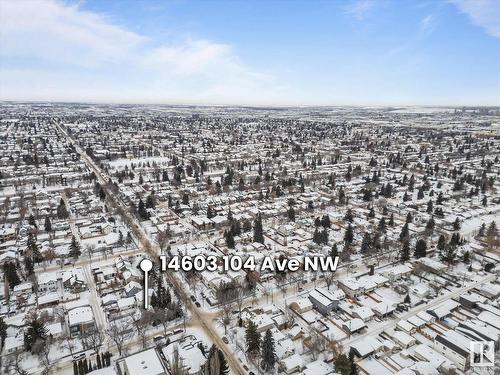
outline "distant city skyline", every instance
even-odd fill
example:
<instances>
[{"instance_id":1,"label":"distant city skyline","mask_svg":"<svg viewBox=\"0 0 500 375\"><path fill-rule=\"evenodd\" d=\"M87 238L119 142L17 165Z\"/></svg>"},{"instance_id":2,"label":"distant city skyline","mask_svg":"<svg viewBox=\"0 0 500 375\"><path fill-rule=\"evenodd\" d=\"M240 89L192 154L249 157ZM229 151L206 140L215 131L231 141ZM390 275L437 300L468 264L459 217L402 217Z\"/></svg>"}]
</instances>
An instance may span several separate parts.
<instances>
[{"instance_id":1,"label":"distant city skyline","mask_svg":"<svg viewBox=\"0 0 500 375\"><path fill-rule=\"evenodd\" d=\"M340 1L106 1L5 0L0 2L0 100L159 104L286 106L400 106L405 105L438 106L500 106L500 1L490 0L411 1L372 0Z\"/></svg>"}]
</instances>

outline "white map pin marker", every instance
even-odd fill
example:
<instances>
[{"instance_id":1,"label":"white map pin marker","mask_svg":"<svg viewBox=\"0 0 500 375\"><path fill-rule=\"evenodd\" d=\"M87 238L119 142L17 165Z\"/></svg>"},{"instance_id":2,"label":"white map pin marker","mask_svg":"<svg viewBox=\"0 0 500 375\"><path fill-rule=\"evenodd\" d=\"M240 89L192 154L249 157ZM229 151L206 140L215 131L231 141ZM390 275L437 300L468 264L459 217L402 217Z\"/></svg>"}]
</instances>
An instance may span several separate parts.
<instances>
[{"instance_id":1,"label":"white map pin marker","mask_svg":"<svg viewBox=\"0 0 500 375\"><path fill-rule=\"evenodd\" d=\"M152 269L153 265L152 261L149 259L144 258L140 263L140 267L141 269L144 273L144 309L148 309L149 305L148 296L148 274L151 269Z\"/></svg>"}]
</instances>

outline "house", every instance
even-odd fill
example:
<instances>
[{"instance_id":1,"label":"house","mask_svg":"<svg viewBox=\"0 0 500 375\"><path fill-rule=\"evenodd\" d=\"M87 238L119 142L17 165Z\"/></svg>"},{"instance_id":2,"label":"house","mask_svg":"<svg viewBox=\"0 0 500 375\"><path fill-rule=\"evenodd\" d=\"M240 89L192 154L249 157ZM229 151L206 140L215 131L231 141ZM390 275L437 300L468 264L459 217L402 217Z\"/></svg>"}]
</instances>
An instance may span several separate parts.
<instances>
[{"instance_id":1,"label":"house","mask_svg":"<svg viewBox=\"0 0 500 375\"><path fill-rule=\"evenodd\" d=\"M396 328L408 334L412 334L416 332L416 327L407 320L402 319L398 321L396 325Z\"/></svg>"},{"instance_id":2,"label":"house","mask_svg":"<svg viewBox=\"0 0 500 375\"><path fill-rule=\"evenodd\" d=\"M53 292L57 291L58 287L58 282L59 278L58 277L57 272L46 272L38 274L38 291L43 293L48 292Z\"/></svg>"},{"instance_id":3,"label":"house","mask_svg":"<svg viewBox=\"0 0 500 375\"><path fill-rule=\"evenodd\" d=\"M361 306L356 308L351 311L352 315L353 316L362 320L366 322L370 321L373 317L374 316L374 312L369 308L367 307Z\"/></svg>"},{"instance_id":4,"label":"house","mask_svg":"<svg viewBox=\"0 0 500 375\"><path fill-rule=\"evenodd\" d=\"M313 308L313 304L309 298L307 298L300 296L296 296L298 297L293 297L289 299L289 308L298 313L304 313L311 310Z\"/></svg>"},{"instance_id":5,"label":"house","mask_svg":"<svg viewBox=\"0 0 500 375\"><path fill-rule=\"evenodd\" d=\"M451 314L451 312L458 308L460 304L450 299L441 303L437 306L431 309L427 310L427 314L428 313L437 319L440 320L447 316Z\"/></svg>"},{"instance_id":6,"label":"house","mask_svg":"<svg viewBox=\"0 0 500 375\"><path fill-rule=\"evenodd\" d=\"M443 371L449 369L453 367L451 361L441 354L428 346L424 344L420 344L413 347L413 352L415 357L419 360L430 362L435 368Z\"/></svg>"},{"instance_id":7,"label":"house","mask_svg":"<svg viewBox=\"0 0 500 375\"><path fill-rule=\"evenodd\" d=\"M288 357L287 357L279 362L285 373L289 375L300 371L303 367L303 361L301 356L297 354L294 354Z\"/></svg>"},{"instance_id":8,"label":"house","mask_svg":"<svg viewBox=\"0 0 500 375\"><path fill-rule=\"evenodd\" d=\"M361 358L364 358L372 354L380 349L384 345L374 337L368 336L361 340L349 346L354 350L354 351L357 356Z\"/></svg>"},{"instance_id":9,"label":"house","mask_svg":"<svg viewBox=\"0 0 500 375\"><path fill-rule=\"evenodd\" d=\"M95 320L93 312L91 306L79 306L68 310L68 323L71 336L82 333L92 331L95 327Z\"/></svg>"},{"instance_id":10,"label":"house","mask_svg":"<svg viewBox=\"0 0 500 375\"><path fill-rule=\"evenodd\" d=\"M398 345L402 348L408 348L416 343L416 339L408 334L402 331L394 330L388 330L383 333L385 334Z\"/></svg>"},{"instance_id":11,"label":"house","mask_svg":"<svg viewBox=\"0 0 500 375\"><path fill-rule=\"evenodd\" d=\"M281 360L295 354L295 347L291 339L283 339L275 342L275 350L278 360Z\"/></svg>"},{"instance_id":12,"label":"house","mask_svg":"<svg viewBox=\"0 0 500 375\"><path fill-rule=\"evenodd\" d=\"M364 288L361 283L359 283L357 279L351 278L346 278L338 281L339 286L349 297L353 298L358 297L364 294L365 292Z\"/></svg>"},{"instance_id":13,"label":"house","mask_svg":"<svg viewBox=\"0 0 500 375\"><path fill-rule=\"evenodd\" d=\"M4 347L4 352L8 354L12 354L18 352L24 351L24 338L22 334L19 334L15 336L9 336L5 338Z\"/></svg>"},{"instance_id":14,"label":"house","mask_svg":"<svg viewBox=\"0 0 500 375\"><path fill-rule=\"evenodd\" d=\"M390 281L392 282L400 280L403 277L407 276L411 273L412 269L412 267L407 264L399 264L388 269L384 269L383 271L379 272Z\"/></svg>"},{"instance_id":15,"label":"house","mask_svg":"<svg viewBox=\"0 0 500 375\"><path fill-rule=\"evenodd\" d=\"M63 332L61 323L60 322L56 322L51 324L46 325L47 332L50 337L55 338L59 337L62 333Z\"/></svg>"},{"instance_id":16,"label":"house","mask_svg":"<svg viewBox=\"0 0 500 375\"><path fill-rule=\"evenodd\" d=\"M382 318L386 317L392 313L396 310L396 307L393 305L385 302L381 302L371 307L373 308L372 309L377 316Z\"/></svg>"},{"instance_id":17,"label":"house","mask_svg":"<svg viewBox=\"0 0 500 375\"><path fill-rule=\"evenodd\" d=\"M203 368L207 360L206 355L200 350L199 343L203 343L193 335L189 335L177 340L162 348L161 353L166 360L171 360L174 354L174 350L177 350L179 356L183 361L184 365L185 375L199 375L203 374Z\"/></svg>"},{"instance_id":18,"label":"house","mask_svg":"<svg viewBox=\"0 0 500 375\"><path fill-rule=\"evenodd\" d=\"M15 228L11 227L6 227L8 228L2 227L4 228L0 228L0 242L5 242L15 240L16 238L17 237Z\"/></svg>"},{"instance_id":19,"label":"house","mask_svg":"<svg viewBox=\"0 0 500 375\"><path fill-rule=\"evenodd\" d=\"M61 298L59 294L55 292L52 292L38 297L38 307L39 309L47 307L56 305L60 302Z\"/></svg>"},{"instance_id":20,"label":"house","mask_svg":"<svg viewBox=\"0 0 500 375\"><path fill-rule=\"evenodd\" d=\"M352 334L362 330L362 329L366 327L366 325L364 321L360 319L356 318L352 319L350 319L346 322L342 323L342 327L344 330L350 334Z\"/></svg>"},{"instance_id":21,"label":"house","mask_svg":"<svg viewBox=\"0 0 500 375\"><path fill-rule=\"evenodd\" d=\"M445 333L437 335L434 340L433 345L434 350L443 355L454 363L459 370L464 371L468 369L470 364L470 342L472 341L456 331L450 330Z\"/></svg>"},{"instance_id":22,"label":"house","mask_svg":"<svg viewBox=\"0 0 500 375\"><path fill-rule=\"evenodd\" d=\"M333 310L337 309L340 299L344 298L345 294L340 290L338 290L332 293L322 288L316 288L310 292L308 297L316 309L322 314L326 316Z\"/></svg>"},{"instance_id":23,"label":"house","mask_svg":"<svg viewBox=\"0 0 500 375\"><path fill-rule=\"evenodd\" d=\"M120 367L122 375L135 375L139 374L144 375L164 375L168 374L167 370L164 365L156 349L152 348L141 351L127 357L116 365Z\"/></svg>"},{"instance_id":24,"label":"house","mask_svg":"<svg viewBox=\"0 0 500 375\"><path fill-rule=\"evenodd\" d=\"M301 375L325 375L334 374L333 368L326 363L322 360L317 360L315 361L307 364Z\"/></svg>"}]
</instances>

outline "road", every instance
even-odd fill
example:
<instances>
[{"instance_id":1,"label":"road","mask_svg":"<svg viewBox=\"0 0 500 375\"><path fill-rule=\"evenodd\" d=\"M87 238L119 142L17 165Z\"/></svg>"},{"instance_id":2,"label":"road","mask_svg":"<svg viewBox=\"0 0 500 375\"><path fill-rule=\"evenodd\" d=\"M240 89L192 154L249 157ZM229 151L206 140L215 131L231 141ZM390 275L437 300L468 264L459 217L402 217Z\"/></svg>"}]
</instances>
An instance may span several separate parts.
<instances>
[{"instance_id":1,"label":"road","mask_svg":"<svg viewBox=\"0 0 500 375\"><path fill-rule=\"evenodd\" d=\"M60 132L74 147L76 151L87 165L95 174L101 184L106 191L107 197L117 210L124 223L140 242L144 249L152 258L153 262L159 262L160 249L157 244L149 240L145 232L138 221L128 210L126 206L116 194L106 187L109 180L109 176L107 176L85 152L67 133L60 124L56 122L55 125ZM186 293L186 289L178 277L173 272L166 272L165 276L177 293L190 312L193 318L197 319L204 332L223 352L230 368L233 374L246 375L247 373L233 353L232 349L224 343L218 334L213 321L202 311L197 308Z\"/></svg>"},{"instance_id":2,"label":"road","mask_svg":"<svg viewBox=\"0 0 500 375\"><path fill-rule=\"evenodd\" d=\"M92 311L93 309L95 320L96 318L96 323L100 331L104 331L107 327L107 319L105 314L99 302L99 297L97 294L96 286L92 272L89 265L87 265L82 267L84 273L87 280L87 285L90 292Z\"/></svg>"}]
</instances>

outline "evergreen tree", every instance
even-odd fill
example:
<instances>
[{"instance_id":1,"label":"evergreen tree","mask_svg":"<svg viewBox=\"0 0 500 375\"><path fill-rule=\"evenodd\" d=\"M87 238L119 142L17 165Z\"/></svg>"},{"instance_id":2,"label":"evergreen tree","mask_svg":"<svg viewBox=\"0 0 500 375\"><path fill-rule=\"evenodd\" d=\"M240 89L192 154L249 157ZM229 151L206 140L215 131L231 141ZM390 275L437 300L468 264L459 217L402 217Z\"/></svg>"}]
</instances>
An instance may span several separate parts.
<instances>
[{"instance_id":1,"label":"evergreen tree","mask_svg":"<svg viewBox=\"0 0 500 375\"><path fill-rule=\"evenodd\" d=\"M37 224L35 218L33 214L29 214L31 215L29 216L28 221L29 225L34 226L32 227L37 227Z\"/></svg>"},{"instance_id":2,"label":"evergreen tree","mask_svg":"<svg viewBox=\"0 0 500 375\"><path fill-rule=\"evenodd\" d=\"M441 251L439 255L441 260L442 261L446 263L451 264L455 261L457 254L457 247L454 245L450 243L445 246L444 250Z\"/></svg>"},{"instance_id":3,"label":"evergreen tree","mask_svg":"<svg viewBox=\"0 0 500 375\"><path fill-rule=\"evenodd\" d=\"M372 250L372 244L373 246L371 235L367 232L365 232L364 236L362 241L360 250L362 254L369 254Z\"/></svg>"},{"instance_id":4,"label":"evergreen tree","mask_svg":"<svg viewBox=\"0 0 500 375\"><path fill-rule=\"evenodd\" d=\"M44 228L45 232L51 232L52 230L52 226L51 221L49 216L46 216L45 219Z\"/></svg>"},{"instance_id":5,"label":"evergreen tree","mask_svg":"<svg viewBox=\"0 0 500 375\"><path fill-rule=\"evenodd\" d=\"M209 205L207 208L207 218L210 219L216 216L217 215L213 207Z\"/></svg>"},{"instance_id":6,"label":"evergreen tree","mask_svg":"<svg viewBox=\"0 0 500 375\"><path fill-rule=\"evenodd\" d=\"M379 222L378 226L378 230L383 232L384 231L386 230L386 224L385 217L382 217Z\"/></svg>"},{"instance_id":7,"label":"evergreen tree","mask_svg":"<svg viewBox=\"0 0 500 375\"><path fill-rule=\"evenodd\" d=\"M235 242L232 230L226 230L224 234L227 247L231 249L234 249L235 245Z\"/></svg>"},{"instance_id":8,"label":"evergreen tree","mask_svg":"<svg viewBox=\"0 0 500 375\"><path fill-rule=\"evenodd\" d=\"M463 255L463 263L468 264L470 263L470 253L469 251L465 251Z\"/></svg>"},{"instance_id":9,"label":"evergreen tree","mask_svg":"<svg viewBox=\"0 0 500 375\"><path fill-rule=\"evenodd\" d=\"M417 259L419 258L426 257L427 247L425 240L421 239L419 239L416 244L415 249L415 254L414 254Z\"/></svg>"},{"instance_id":10,"label":"evergreen tree","mask_svg":"<svg viewBox=\"0 0 500 375\"><path fill-rule=\"evenodd\" d=\"M245 337L247 349L247 353L248 353L253 356L259 353L260 349L260 334L258 333L256 324L251 320L249 320L248 323L245 334Z\"/></svg>"},{"instance_id":11,"label":"evergreen tree","mask_svg":"<svg viewBox=\"0 0 500 375\"><path fill-rule=\"evenodd\" d=\"M3 348L7 334L7 325L4 320L3 317L0 317L0 353Z\"/></svg>"},{"instance_id":12,"label":"evergreen tree","mask_svg":"<svg viewBox=\"0 0 500 375\"><path fill-rule=\"evenodd\" d=\"M486 224L484 223L483 222L478 232L477 236L479 237L483 237L485 235L486 229Z\"/></svg>"},{"instance_id":13,"label":"evergreen tree","mask_svg":"<svg viewBox=\"0 0 500 375\"><path fill-rule=\"evenodd\" d=\"M287 214L289 221L294 222L295 220L296 215L295 213L295 209L292 207L290 207L287 212Z\"/></svg>"},{"instance_id":14,"label":"evergreen tree","mask_svg":"<svg viewBox=\"0 0 500 375\"><path fill-rule=\"evenodd\" d=\"M338 247L336 243L334 243L330 251L330 257L334 258L338 256Z\"/></svg>"},{"instance_id":15,"label":"evergreen tree","mask_svg":"<svg viewBox=\"0 0 500 375\"><path fill-rule=\"evenodd\" d=\"M456 218L453 225L453 230L455 231L459 231L461 226L460 221L458 217L456 217Z\"/></svg>"},{"instance_id":16,"label":"evergreen tree","mask_svg":"<svg viewBox=\"0 0 500 375\"><path fill-rule=\"evenodd\" d=\"M273 370L276 362L276 356L274 344L274 339L272 333L270 329L268 329L265 334L264 338L262 342L262 365L265 371L269 372Z\"/></svg>"},{"instance_id":17,"label":"evergreen tree","mask_svg":"<svg viewBox=\"0 0 500 375\"><path fill-rule=\"evenodd\" d=\"M350 375L358 375L358 370L357 366L355 362L355 354L353 349L351 348L349 352L349 357L348 355L351 370L350 371Z\"/></svg>"},{"instance_id":18,"label":"evergreen tree","mask_svg":"<svg viewBox=\"0 0 500 375\"><path fill-rule=\"evenodd\" d=\"M344 220L349 222L352 223L354 219L353 215L352 210L353 209L349 208L346 213L344 219Z\"/></svg>"},{"instance_id":19,"label":"evergreen tree","mask_svg":"<svg viewBox=\"0 0 500 375\"><path fill-rule=\"evenodd\" d=\"M28 275L32 275L34 272L34 267L32 257L27 254L25 254L24 259L25 268L26 272Z\"/></svg>"},{"instance_id":20,"label":"evergreen tree","mask_svg":"<svg viewBox=\"0 0 500 375\"><path fill-rule=\"evenodd\" d=\"M394 215L392 212L389 220L389 226L394 227L395 223L394 222Z\"/></svg>"},{"instance_id":21,"label":"evergreen tree","mask_svg":"<svg viewBox=\"0 0 500 375\"><path fill-rule=\"evenodd\" d=\"M498 231L495 220L494 222L493 220L488 227L486 234L488 238L494 238L498 237Z\"/></svg>"},{"instance_id":22,"label":"evergreen tree","mask_svg":"<svg viewBox=\"0 0 500 375\"><path fill-rule=\"evenodd\" d=\"M226 359L222 350L218 349L218 351L220 367L219 375L229 375L230 372L228 364Z\"/></svg>"},{"instance_id":23,"label":"evergreen tree","mask_svg":"<svg viewBox=\"0 0 500 375\"><path fill-rule=\"evenodd\" d=\"M342 375L350 375L351 369L351 365L348 357L344 354L340 354L335 357L334 363L336 372L340 373Z\"/></svg>"},{"instance_id":24,"label":"evergreen tree","mask_svg":"<svg viewBox=\"0 0 500 375\"><path fill-rule=\"evenodd\" d=\"M30 319L27 324L27 328L25 329L24 336L24 346L27 351L31 351L35 348L35 344L37 344L41 341L45 341L47 338L48 331L44 324L38 317L38 315L33 315Z\"/></svg>"},{"instance_id":25,"label":"evergreen tree","mask_svg":"<svg viewBox=\"0 0 500 375\"><path fill-rule=\"evenodd\" d=\"M68 255L76 261L80 256L81 254L80 246L78 242L76 240L75 236L72 236L72 240L69 248L70 250Z\"/></svg>"},{"instance_id":26,"label":"evergreen tree","mask_svg":"<svg viewBox=\"0 0 500 375\"><path fill-rule=\"evenodd\" d=\"M427 208L426 212L430 214L432 214L433 210L433 201L431 200L429 200L427 204Z\"/></svg>"},{"instance_id":27,"label":"evergreen tree","mask_svg":"<svg viewBox=\"0 0 500 375\"><path fill-rule=\"evenodd\" d=\"M399 241L404 241L408 239L409 239L409 233L408 222L406 222L402 228L399 239L401 240Z\"/></svg>"},{"instance_id":28,"label":"evergreen tree","mask_svg":"<svg viewBox=\"0 0 500 375\"><path fill-rule=\"evenodd\" d=\"M445 248L447 242L446 237L442 234L441 234L438 240L437 247L437 249L443 251Z\"/></svg>"},{"instance_id":29,"label":"evergreen tree","mask_svg":"<svg viewBox=\"0 0 500 375\"><path fill-rule=\"evenodd\" d=\"M121 230L119 232L119 237L117 243L118 247L122 247L123 246L125 242L123 234Z\"/></svg>"},{"instance_id":30,"label":"evergreen tree","mask_svg":"<svg viewBox=\"0 0 500 375\"><path fill-rule=\"evenodd\" d=\"M230 372L223 352L214 345L210 349L207 358L206 362L203 369L203 375L226 375Z\"/></svg>"},{"instance_id":31,"label":"evergreen tree","mask_svg":"<svg viewBox=\"0 0 500 375\"><path fill-rule=\"evenodd\" d=\"M132 236L130 232L127 232L126 241L125 241L127 245L127 246L131 244L132 244L133 240Z\"/></svg>"},{"instance_id":32,"label":"evergreen tree","mask_svg":"<svg viewBox=\"0 0 500 375\"><path fill-rule=\"evenodd\" d=\"M40 251L37 244L36 239L33 233L30 231L28 234L27 244L28 252L27 250L28 255L32 257L33 262L37 263L41 263L43 260L43 256Z\"/></svg>"},{"instance_id":33,"label":"evergreen tree","mask_svg":"<svg viewBox=\"0 0 500 375\"><path fill-rule=\"evenodd\" d=\"M428 233L432 233L435 227L435 221L433 216L431 216L431 218L427 221L426 226L426 230Z\"/></svg>"},{"instance_id":34,"label":"evergreen tree","mask_svg":"<svg viewBox=\"0 0 500 375\"><path fill-rule=\"evenodd\" d=\"M59 219L64 219L68 218L69 214L66 208L66 206L63 199L61 197L57 211L57 215Z\"/></svg>"},{"instance_id":35,"label":"evergreen tree","mask_svg":"<svg viewBox=\"0 0 500 375\"><path fill-rule=\"evenodd\" d=\"M148 220L150 217L149 213L146 208L142 199L139 199L138 208L137 212L141 220Z\"/></svg>"},{"instance_id":36,"label":"evergreen tree","mask_svg":"<svg viewBox=\"0 0 500 375\"><path fill-rule=\"evenodd\" d=\"M404 240L402 245L400 253L400 259L401 263L405 263L405 262L409 261L410 257L410 244L408 240Z\"/></svg>"},{"instance_id":37,"label":"evergreen tree","mask_svg":"<svg viewBox=\"0 0 500 375\"><path fill-rule=\"evenodd\" d=\"M344 240L346 244L352 244L354 240L354 232L353 228L351 224L349 224L347 228L344 236Z\"/></svg>"},{"instance_id":38,"label":"evergreen tree","mask_svg":"<svg viewBox=\"0 0 500 375\"><path fill-rule=\"evenodd\" d=\"M155 208L155 204L154 193L152 193L146 198L146 202L145 207L149 209L153 209Z\"/></svg>"},{"instance_id":39,"label":"evergreen tree","mask_svg":"<svg viewBox=\"0 0 500 375\"><path fill-rule=\"evenodd\" d=\"M9 289L13 289L16 285L20 285L21 281L17 273L17 269L16 265L12 262L6 262L3 266L3 267L5 278L8 281Z\"/></svg>"},{"instance_id":40,"label":"evergreen tree","mask_svg":"<svg viewBox=\"0 0 500 375\"><path fill-rule=\"evenodd\" d=\"M262 219L260 213L259 213L256 218L254 222L254 229L253 238L254 242L258 242L259 243L264 244L263 228L262 223Z\"/></svg>"}]
</instances>

